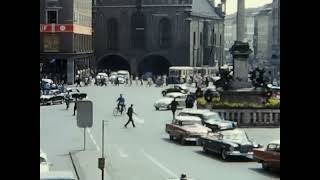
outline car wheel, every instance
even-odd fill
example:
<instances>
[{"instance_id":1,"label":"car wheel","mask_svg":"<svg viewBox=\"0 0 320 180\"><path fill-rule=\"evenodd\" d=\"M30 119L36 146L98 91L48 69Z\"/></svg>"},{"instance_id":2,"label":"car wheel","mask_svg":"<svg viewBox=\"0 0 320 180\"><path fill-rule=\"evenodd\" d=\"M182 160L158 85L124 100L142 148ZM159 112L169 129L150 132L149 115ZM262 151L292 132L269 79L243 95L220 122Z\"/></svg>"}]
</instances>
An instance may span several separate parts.
<instances>
[{"instance_id":1,"label":"car wheel","mask_svg":"<svg viewBox=\"0 0 320 180\"><path fill-rule=\"evenodd\" d=\"M208 153L208 149L203 145L203 151L206 153Z\"/></svg>"},{"instance_id":2,"label":"car wheel","mask_svg":"<svg viewBox=\"0 0 320 180\"><path fill-rule=\"evenodd\" d=\"M172 140L174 139L172 135L169 135L169 139Z\"/></svg>"},{"instance_id":3,"label":"car wheel","mask_svg":"<svg viewBox=\"0 0 320 180\"><path fill-rule=\"evenodd\" d=\"M262 163L262 168L265 170L269 170L269 168L266 162L264 160Z\"/></svg>"},{"instance_id":4,"label":"car wheel","mask_svg":"<svg viewBox=\"0 0 320 180\"><path fill-rule=\"evenodd\" d=\"M228 160L228 157L227 152L224 148L221 153L221 156L223 160Z\"/></svg>"},{"instance_id":5,"label":"car wheel","mask_svg":"<svg viewBox=\"0 0 320 180\"><path fill-rule=\"evenodd\" d=\"M166 92L164 91L162 91L162 95L165 96L166 94Z\"/></svg>"},{"instance_id":6,"label":"car wheel","mask_svg":"<svg viewBox=\"0 0 320 180\"><path fill-rule=\"evenodd\" d=\"M159 110L159 108L157 107L154 108L157 110Z\"/></svg>"},{"instance_id":7,"label":"car wheel","mask_svg":"<svg viewBox=\"0 0 320 180\"><path fill-rule=\"evenodd\" d=\"M183 136L181 136L180 140L180 144L183 145L185 145L185 140Z\"/></svg>"}]
</instances>

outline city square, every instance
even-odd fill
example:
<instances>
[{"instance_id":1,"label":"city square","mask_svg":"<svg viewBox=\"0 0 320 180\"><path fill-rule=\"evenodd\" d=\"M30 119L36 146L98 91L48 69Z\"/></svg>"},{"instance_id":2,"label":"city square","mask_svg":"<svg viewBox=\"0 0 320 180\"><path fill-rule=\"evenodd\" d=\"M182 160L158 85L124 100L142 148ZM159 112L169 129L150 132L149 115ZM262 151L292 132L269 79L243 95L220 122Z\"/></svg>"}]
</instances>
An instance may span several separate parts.
<instances>
[{"instance_id":1,"label":"city square","mask_svg":"<svg viewBox=\"0 0 320 180\"><path fill-rule=\"evenodd\" d=\"M93 0L40 0L40 179L89 180L142 180L146 179L167 180L206 180L217 179L230 180L235 179L258 180L280 179L280 0L119 0L115 1Z\"/></svg>"},{"instance_id":2,"label":"city square","mask_svg":"<svg viewBox=\"0 0 320 180\"><path fill-rule=\"evenodd\" d=\"M83 129L77 127L76 117L73 114L73 108L66 110L65 105L41 106L40 111L41 119L40 126L41 145L43 150L48 154L48 158L53 165L51 170L67 170L75 172L68 152L70 152L78 172L81 179L100 179L101 173L98 167L98 158L101 157L102 145L101 141L102 135L102 120L106 120L105 131L106 179L112 179L116 180L127 179L137 180L140 179L159 179L159 180L179 177L181 173L185 173L193 179L199 179L208 180L213 178L226 179L279 179L279 174L270 172L264 172L259 163L245 159L233 160L230 162L224 162L219 156L203 154L202 148L191 144L183 146L178 143L170 141L168 135L165 131L165 123L172 121L172 115L171 111L156 111L153 105L156 100L162 97L161 92L162 88L134 86L130 87L121 86L119 87L110 85L106 87L92 86L79 88L79 90L88 94L88 98L93 102L94 118L93 127L87 129L86 151L83 151ZM136 129L130 123L127 129L123 127L127 120L127 115L116 117L113 116L112 112L116 104L116 100L121 92L124 95L127 105L134 104L134 109L138 115L135 119ZM280 128L244 128L249 137L265 146L271 141L280 138Z\"/></svg>"}]
</instances>

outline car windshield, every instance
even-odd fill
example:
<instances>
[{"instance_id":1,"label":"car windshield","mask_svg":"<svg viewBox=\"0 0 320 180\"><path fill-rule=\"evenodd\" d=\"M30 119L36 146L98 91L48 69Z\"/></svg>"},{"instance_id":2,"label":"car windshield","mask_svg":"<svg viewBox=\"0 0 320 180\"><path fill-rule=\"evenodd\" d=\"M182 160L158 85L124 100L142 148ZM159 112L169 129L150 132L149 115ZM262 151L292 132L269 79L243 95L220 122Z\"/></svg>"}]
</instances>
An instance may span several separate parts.
<instances>
[{"instance_id":1,"label":"car windshield","mask_svg":"<svg viewBox=\"0 0 320 180\"><path fill-rule=\"evenodd\" d=\"M218 114L209 114L211 115L206 115L203 117L207 120L220 121L222 120Z\"/></svg>"},{"instance_id":2,"label":"car windshield","mask_svg":"<svg viewBox=\"0 0 320 180\"><path fill-rule=\"evenodd\" d=\"M223 138L223 139L227 140L238 141L248 141L248 139L245 133L243 132L222 132Z\"/></svg>"}]
</instances>

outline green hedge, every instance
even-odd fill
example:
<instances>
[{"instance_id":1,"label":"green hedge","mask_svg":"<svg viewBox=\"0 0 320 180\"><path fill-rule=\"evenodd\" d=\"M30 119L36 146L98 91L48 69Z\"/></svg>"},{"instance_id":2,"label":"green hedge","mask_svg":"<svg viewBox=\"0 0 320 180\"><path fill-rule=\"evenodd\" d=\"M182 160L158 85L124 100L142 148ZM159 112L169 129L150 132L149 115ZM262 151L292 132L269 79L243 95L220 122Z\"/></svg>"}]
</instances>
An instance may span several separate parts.
<instances>
[{"instance_id":1,"label":"green hedge","mask_svg":"<svg viewBox=\"0 0 320 180\"><path fill-rule=\"evenodd\" d=\"M256 103L251 103L245 102L241 103L233 102L217 102L213 103L212 108L215 109L231 109L235 108L244 109L263 109L267 108L274 109L279 109L280 107L280 101L276 99L269 99L267 103L265 105Z\"/></svg>"}]
</instances>

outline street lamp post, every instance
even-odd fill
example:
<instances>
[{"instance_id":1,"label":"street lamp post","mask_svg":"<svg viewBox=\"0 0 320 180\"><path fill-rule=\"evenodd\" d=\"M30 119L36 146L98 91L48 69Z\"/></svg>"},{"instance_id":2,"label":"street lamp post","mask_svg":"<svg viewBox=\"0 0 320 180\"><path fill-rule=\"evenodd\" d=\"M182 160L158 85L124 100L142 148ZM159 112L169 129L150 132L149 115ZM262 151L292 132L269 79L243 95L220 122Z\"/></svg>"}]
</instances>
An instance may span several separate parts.
<instances>
[{"instance_id":1,"label":"street lamp post","mask_svg":"<svg viewBox=\"0 0 320 180\"><path fill-rule=\"evenodd\" d=\"M104 149L104 130L105 120L102 120L102 157L98 159L98 166L100 170L101 168L102 173L101 175L101 179L104 180L104 172L105 164Z\"/></svg>"}]
</instances>

